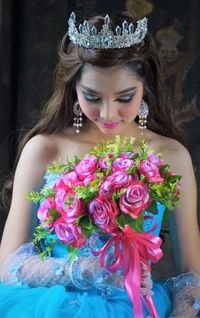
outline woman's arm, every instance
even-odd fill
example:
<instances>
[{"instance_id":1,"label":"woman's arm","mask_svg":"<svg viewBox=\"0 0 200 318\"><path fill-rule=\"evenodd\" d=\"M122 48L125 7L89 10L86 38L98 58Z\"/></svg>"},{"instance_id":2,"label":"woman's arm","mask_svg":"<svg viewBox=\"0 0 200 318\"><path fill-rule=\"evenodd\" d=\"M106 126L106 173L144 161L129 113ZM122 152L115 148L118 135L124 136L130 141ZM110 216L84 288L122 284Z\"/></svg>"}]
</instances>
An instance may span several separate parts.
<instances>
[{"instance_id":1,"label":"woman's arm","mask_svg":"<svg viewBox=\"0 0 200 318\"><path fill-rule=\"evenodd\" d=\"M171 167L174 172L182 176L181 183L181 197L178 205L171 216L170 221L170 225L174 254L177 259L177 264L179 265L177 269L179 273L189 271L196 271L200 276L200 238L197 215L197 190L195 177L192 163L191 158L189 153L182 145L178 144L176 151L171 151L169 161L171 163Z\"/></svg>"},{"instance_id":2,"label":"woman's arm","mask_svg":"<svg viewBox=\"0 0 200 318\"><path fill-rule=\"evenodd\" d=\"M25 198L26 193L34 190L38 190L43 182L43 177L47 165L56 157L56 147L52 143L49 137L39 135L32 138L26 145L23 150L18 163L15 174L14 181L11 205L7 220L5 226L0 249L0 269L6 258L23 244L32 240L33 236L33 230L36 223L36 213L34 213L35 207L33 203L28 202Z\"/></svg>"},{"instance_id":3,"label":"woman's arm","mask_svg":"<svg viewBox=\"0 0 200 318\"><path fill-rule=\"evenodd\" d=\"M35 210L35 206L24 199L27 192L39 189L43 183L43 176L49 163L58 158L57 150L55 144L51 142L50 137L38 135L30 140L26 145L22 153L15 173L14 184L11 206L3 234L0 250L0 275L2 283L11 284L24 284L32 286L51 286L57 284L68 286L72 285L84 289L99 284L113 286L124 289L123 276L118 273L111 274L101 268L97 257L92 257L88 258L80 257L71 265L69 265L66 258L61 259L52 257L42 260L39 255L39 251L31 244L24 244L33 240L34 227L37 221Z\"/></svg>"},{"instance_id":4,"label":"woman's arm","mask_svg":"<svg viewBox=\"0 0 200 318\"><path fill-rule=\"evenodd\" d=\"M166 284L172 295L172 311L169 317L196 317L200 308L200 238L197 215L197 193L195 177L193 168L191 158L187 150L181 145L175 142L175 147L169 150L167 154L165 154L165 160L171 164L171 167L174 172L182 176L181 183L181 198L179 203L174 212L170 218L170 233L172 238L173 252L176 264L178 265L177 269L179 274L182 273L181 275L174 278L169 279Z\"/></svg>"}]
</instances>

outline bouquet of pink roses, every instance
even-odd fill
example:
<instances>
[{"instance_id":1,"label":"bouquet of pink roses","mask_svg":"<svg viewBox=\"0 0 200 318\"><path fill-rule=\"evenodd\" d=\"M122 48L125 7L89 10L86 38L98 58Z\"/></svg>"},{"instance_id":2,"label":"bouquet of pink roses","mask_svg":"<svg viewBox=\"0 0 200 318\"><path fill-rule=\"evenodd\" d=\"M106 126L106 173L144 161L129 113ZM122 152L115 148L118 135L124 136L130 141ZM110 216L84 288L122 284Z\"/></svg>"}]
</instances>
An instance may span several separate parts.
<instances>
[{"instance_id":1,"label":"bouquet of pink roses","mask_svg":"<svg viewBox=\"0 0 200 318\"><path fill-rule=\"evenodd\" d=\"M100 255L100 265L111 271L116 271L120 266L124 269L125 281L125 286L136 310L140 311L138 286L140 285L141 263L146 264L150 271L150 262L157 262L162 255L160 238L148 232L143 232L144 219L154 217L145 215L145 210L157 215L157 201L165 206L165 219L179 200L180 188L180 177L171 172L169 165L151 151L144 140L140 140L140 148L138 152L134 151L135 138L120 139L118 135L114 141L107 141L94 147L83 160L75 156L73 162L67 161L65 165L55 161L46 171L58 175L57 182L49 189L45 188L38 192L32 192L28 194L28 200L39 201L40 205L37 214L40 221L35 234L35 242L45 238L51 234L56 234L59 240L64 244L73 258L77 254L79 248L85 245L87 238L95 232L108 233L110 238L103 248L97 251L95 255ZM110 266L105 265L105 256L111 244L114 248L116 262ZM41 256L50 255L52 246L48 242L46 249Z\"/></svg>"}]
</instances>

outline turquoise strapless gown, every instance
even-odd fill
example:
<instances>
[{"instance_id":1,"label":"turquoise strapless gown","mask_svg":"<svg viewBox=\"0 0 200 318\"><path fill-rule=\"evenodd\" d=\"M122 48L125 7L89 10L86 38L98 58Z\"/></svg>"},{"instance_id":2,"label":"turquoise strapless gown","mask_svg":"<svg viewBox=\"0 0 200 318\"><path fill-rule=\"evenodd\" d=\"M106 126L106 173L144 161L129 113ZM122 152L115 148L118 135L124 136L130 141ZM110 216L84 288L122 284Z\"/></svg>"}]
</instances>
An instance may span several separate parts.
<instances>
[{"instance_id":1,"label":"turquoise strapless gown","mask_svg":"<svg viewBox=\"0 0 200 318\"><path fill-rule=\"evenodd\" d=\"M133 313L132 304L126 292L118 289L110 288L90 288L92 289L82 291L71 287L65 287L60 285L56 285L51 287L35 287L35 288L24 286L11 286L1 284L0 287L0 317L3 318L134 318ZM171 305L168 293L162 283L154 282L153 287L153 299L160 318L164 318L168 316ZM159 214L153 216L155 216L158 226L153 234L159 235L162 222L163 214L165 207L158 203ZM53 250L53 255L56 257L62 257L66 254L66 250L62 245L58 243ZM47 176L47 182L46 186L55 181L55 177ZM79 253L79 255L87 255L87 248L82 248ZM143 312L145 318L149 315L144 305ZM144 226L144 230L147 230L151 224L147 223Z\"/></svg>"}]
</instances>

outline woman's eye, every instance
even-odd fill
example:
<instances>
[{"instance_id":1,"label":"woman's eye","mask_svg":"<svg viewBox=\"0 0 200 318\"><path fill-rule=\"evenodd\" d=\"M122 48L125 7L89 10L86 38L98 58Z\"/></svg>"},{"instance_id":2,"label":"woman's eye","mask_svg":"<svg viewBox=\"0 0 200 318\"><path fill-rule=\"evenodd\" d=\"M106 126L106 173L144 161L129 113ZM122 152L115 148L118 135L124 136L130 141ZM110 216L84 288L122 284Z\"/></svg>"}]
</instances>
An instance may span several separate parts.
<instances>
[{"instance_id":1,"label":"woman's eye","mask_svg":"<svg viewBox=\"0 0 200 318\"><path fill-rule=\"evenodd\" d=\"M84 96L86 101L92 102L96 102L100 100L100 98L99 97L95 97L90 95L86 95Z\"/></svg>"},{"instance_id":2,"label":"woman's eye","mask_svg":"<svg viewBox=\"0 0 200 318\"><path fill-rule=\"evenodd\" d=\"M119 98L116 100L122 103L127 103L131 101L133 97L134 96L126 96Z\"/></svg>"}]
</instances>

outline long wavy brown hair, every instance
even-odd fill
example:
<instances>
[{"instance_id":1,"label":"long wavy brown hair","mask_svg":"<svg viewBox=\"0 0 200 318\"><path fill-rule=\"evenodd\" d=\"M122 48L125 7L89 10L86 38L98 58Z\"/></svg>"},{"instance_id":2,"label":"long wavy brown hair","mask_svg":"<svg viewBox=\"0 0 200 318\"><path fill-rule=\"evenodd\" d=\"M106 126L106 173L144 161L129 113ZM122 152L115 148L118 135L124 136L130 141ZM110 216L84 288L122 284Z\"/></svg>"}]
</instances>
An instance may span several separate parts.
<instances>
[{"instance_id":1,"label":"long wavy brown hair","mask_svg":"<svg viewBox=\"0 0 200 318\"><path fill-rule=\"evenodd\" d=\"M77 97L75 88L77 80L80 78L83 67L86 63L103 68L110 67L127 67L134 72L143 83L144 87L144 98L150 109L150 114L148 117L148 128L156 133L173 138L186 145L185 139L182 129L176 125L173 116L173 109L165 100L164 96L163 79L160 62L156 47L151 35L148 32L142 42L129 48L113 49L88 49L74 45L69 39L67 34L65 34L59 47L59 59L56 67L54 79L54 90L52 96L42 111L40 120L29 132L25 134L19 144L17 160L18 159L24 146L29 139L38 134L55 134L68 127L73 125L73 104ZM136 26L136 19L126 14L116 14L110 17L110 27L114 30L117 25L121 25L124 20ZM100 31L104 20L104 16L95 16L88 20L90 25L94 25ZM84 116L84 125L89 120ZM138 117L134 120L138 123Z\"/></svg>"},{"instance_id":2,"label":"long wavy brown hair","mask_svg":"<svg viewBox=\"0 0 200 318\"><path fill-rule=\"evenodd\" d=\"M185 140L183 136L183 132L176 124L173 119L173 110L171 106L165 102L163 84L163 79L159 57L153 40L148 32L145 38L141 43L128 48L116 49L88 49L74 45L68 38L68 34L64 35L59 48L59 60L55 71L54 84L54 91L52 96L48 102L41 115L41 119L24 137L21 142L19 148L19 154L27 141L32 137L38 134L55 134L67 127L72 126L73 122L73 102L77 99L75 87L78 79L80 78L82 69L85 63L100 67L127 67L135 73L143 83L144 87L144 99L150 107L150 114L148 118L148 128L156 133L176 139L185 145ZM126 14L119 14L110 16L111 20L110 25L113 30L117 25L121 25L125 19L128 23L132 22L136 27L136 19ZM100 31L105 16L96 16L89 19L90 25L94 25ZM88 119L84 117L85 123ZM138 121L138 117L134 120Z\"/></svg>"}]
</instances>

